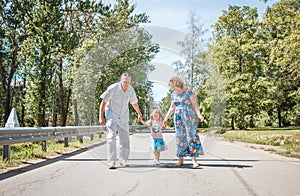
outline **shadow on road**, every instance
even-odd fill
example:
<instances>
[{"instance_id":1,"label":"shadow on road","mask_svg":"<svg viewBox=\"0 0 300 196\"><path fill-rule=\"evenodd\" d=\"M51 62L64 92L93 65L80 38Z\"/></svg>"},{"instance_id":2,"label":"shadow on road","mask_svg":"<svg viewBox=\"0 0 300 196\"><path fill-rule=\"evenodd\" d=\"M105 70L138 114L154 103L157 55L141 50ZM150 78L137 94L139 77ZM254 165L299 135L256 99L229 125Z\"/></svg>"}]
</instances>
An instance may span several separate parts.
<instances>
[{"instance_id":1,"label":"shadow on road","mask_svg":"<svg viewBox=\"0 0 300 196\"><path fill-rule=\"evenodd\" d=\"M144 164L130 164L130 167L142 168L143 167L150 167L169 168L174 168L193 169L203 169L203 167L213 167L232 168L249 168L253 167L251 165L241 164L231 164L227 162L230 162L234 161L239 162L256 162L259 160L253 160L233 159L198 159L198 162L200 167L196 168L193 168L191 163L184 163L184 165L182 166L177 166L176 164L177 160L171 159L160 159L161 163L159 166L151 164L146 165ZM150 159L131 159L128 161L148 161L152 159ZM185 159L185 162L190 162L193 160L189 159ZM206 163L208 162L225 162L223 163Z\"/></svg>"},{"instance_id":2,"label":"shadow on road","mask_svg":"<svg viewBox=\"0 0 300 196\"><path fill-rule=\"evenodd\" d=\"M161 159L162 164L158 166L150 163L151 159L147 158L148 159L129 159L129 164L131 165L127 168L174 168L181 169L179 168L185 169L203 169L203 167L211 167L234 168L251 168L251 165L239 164L231 164L228 162L256 162L261 160L237 159L198 159L200 167L196 168L193 168L191 164L186 163L182 166L175 166L176 159ZM71 157L89 150L96 147L100 146L106 143L106 141L100 143L91 145L71 152L70 153L66 153L54 158L50 158L44 159L42 161L35 163L24 162L25 166L10 170L0 175L0 181L38 168L60 161L68 161L81 162L79 161L88 162L106 162L106 158L81 159L75 158L71 158ZM144 164L138 164L130 163L136 161L148 161ZM185 161L191 161L191 159L185 159ZM208 163L210 162L221 162L219 163Z\"/></svg>"},{"instance_id":3,"label":"shadow on road","mask_svg":"<svg viewBox=\"0 0 300 196\"><path fill-rule=\"evenodd\" d=\"M175 162L177 161L174 159L160 159L161 163L160 165L151 164L147 163L153 159L146 158L144 159L129 159L129 164L128 168L173 168L194 169L204 169L202 168L201 167L213 167L232 168L249 168L253 167L251 165L241 164L231 164L227 162L257 162L259 160L253 160L233 159L199 159L199 166L201 166L197 168L192 168L192 164L186 163L182 166L176 166ZM100 159L102 158L96 159L84 159L68 158L61 161L66 161L79 162L81 161L86 162L90 162L101 161L106 162L106 159ZM143 161L146 163L144 164L140 164L132 163L135 161ZM206 162L217 162L216 161L221 162L225 162L227 163L203 163ZM190 159L185 159L186 162L192 160Z\"/></svg>"},{"instance_id":4,"label":"shadow on road","mask_svg":"<svg viewBox=\"0 0 300 196\"><path fill-rule=\"evenodd\" d=\"M106 141L105 141L103 142L102 142L95 144L82 148L76 150L71 152L62 154L57 157L53 158L47 158L43 159L39 162L35 163L25 162L22 163L26 165L27 166L22 166L15 169L10 169L9 171L0 174L0 181L18 175L32 170L37 169L44 166L49 165L56 162L61 161L67 160L68 158L76 155L89 150L92 148L94 148L102 145L106 143ZM95 159L95 161L103 161L99 159L98 159Z\"/></svg>"}]
</instances>

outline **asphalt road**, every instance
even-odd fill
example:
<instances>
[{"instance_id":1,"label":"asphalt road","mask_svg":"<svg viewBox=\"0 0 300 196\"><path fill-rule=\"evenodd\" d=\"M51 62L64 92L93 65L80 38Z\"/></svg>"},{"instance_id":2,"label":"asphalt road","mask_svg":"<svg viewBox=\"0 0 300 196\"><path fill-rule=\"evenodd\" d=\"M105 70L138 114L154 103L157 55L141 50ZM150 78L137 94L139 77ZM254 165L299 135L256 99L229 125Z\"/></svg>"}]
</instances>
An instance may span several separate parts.
<instances>
[{"instance_id":1,"label":"asphalt road","mask_svg":"<svg viewBox=\"0 0 300 196\"><path fill-rule=\"evenodd\" d=\"M153 156L149 149L149 133L136 133L131 136L131 153L128 167L124 168L119 167L115 170L109 170L106 161L106 143L94 145L70 154L31 165L13 172L0 175L0 196L7 196L15 195L20 196L52 196L56 195L71 196L113 196L130 195L143 196L157 196L161 195L188 196L200 195L207 196L244 196L248 195L255 196L293 196L300 195L300 160L287 158L257 149L238 143L230 143L215 137L201 137L205 151L205 155L198 158L201 167L193 169L191 159L186 158L184 166L180 167L175 166L177 159L175 155L175 142L174 133L165 133L164 137L169 149L161 153L161 164L158 166L153 164Z\"/></svg>"}]
</instances>

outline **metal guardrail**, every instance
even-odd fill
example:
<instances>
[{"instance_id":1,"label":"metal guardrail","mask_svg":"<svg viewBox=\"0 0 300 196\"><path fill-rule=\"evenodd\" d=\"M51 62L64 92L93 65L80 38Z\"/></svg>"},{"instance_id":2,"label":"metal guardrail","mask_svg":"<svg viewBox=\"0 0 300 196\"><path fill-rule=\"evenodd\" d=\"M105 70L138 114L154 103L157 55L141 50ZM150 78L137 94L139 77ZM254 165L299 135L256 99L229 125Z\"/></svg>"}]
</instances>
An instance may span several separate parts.
<instances>
[{"instance_id":1,"label":"metal guardrail","mask_svg":"<svg viewBox=\"0 0 300 196\"><path fill-rule=\"evenodd\" d=\"M97 133L101 133L105 131L105 126L67 126L63 127L28 127L6 128L0 128L0 145L9 145L13 144L31 142L47 140L53 140L75 136L86 136ZM147 126L141 125L130 125L130 131L145 129L147 128Z\"/></svg>"},{"instance_id":2,"label":"metal guardrail","mask_svg":"<svg viewBox=\"0 0 300 196\"><path fill-rule=\"evenodd\" d=\"M37 141L48 140L53 140L58 139L75 136L81 136L90 135L94 133L100 133L104 131L104 126L67 126L65 127L27 127L19 128L21 127L15 128L0 128L0 145L7 145L19 143L33 142Z\"/></svg>"},{"instance_id":3,"label":"metal guardrail","mask_svg":"<svg viewBox=\"0 0 300 196\"><path fill-rule=\"evenodd\" d=\"M42 149L46 151L46 140L58 140L64 138L65 146L68 146L68 138L75 136L87 136L91 135L91 140L94 134L98 133L100 134L105 131L105 126L67 126L63 127L26 127L4 128L0 128L0 145L3 145L3 160L10 160L10 145L20 143L42 141ZM147 128L147 126L141 125L130 125L130 132Z\"/></svg>"}]
</instances>

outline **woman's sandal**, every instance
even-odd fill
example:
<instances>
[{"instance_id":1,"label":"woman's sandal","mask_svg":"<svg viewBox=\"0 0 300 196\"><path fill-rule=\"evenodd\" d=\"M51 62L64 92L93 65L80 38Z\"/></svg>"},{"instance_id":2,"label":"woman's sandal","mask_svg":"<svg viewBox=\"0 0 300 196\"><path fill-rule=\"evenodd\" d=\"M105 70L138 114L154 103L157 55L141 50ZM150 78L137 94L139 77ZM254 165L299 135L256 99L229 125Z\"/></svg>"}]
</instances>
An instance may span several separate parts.
<instances>
[{"instance_id":1,"label":"woman's sandal","mask_svg":"<svg viewBox=\"0 0 300 196\"><path fill-rule=\"evenodd\" d=\"M192 168L193 167L194 168L198 168L199 166L199 165L196 160L192 160L193 164Z\"/></svg>"},{"instance_id":2,"label":"woman's sandal","mask_svg":"<svg viewBox=\"0 0 300 196\"><path fill-rule=\"evenodd\" d=\"M180 158L177 164L175 165L178 166L183 166L183 158Z\"/></svg>"}]
</instances>

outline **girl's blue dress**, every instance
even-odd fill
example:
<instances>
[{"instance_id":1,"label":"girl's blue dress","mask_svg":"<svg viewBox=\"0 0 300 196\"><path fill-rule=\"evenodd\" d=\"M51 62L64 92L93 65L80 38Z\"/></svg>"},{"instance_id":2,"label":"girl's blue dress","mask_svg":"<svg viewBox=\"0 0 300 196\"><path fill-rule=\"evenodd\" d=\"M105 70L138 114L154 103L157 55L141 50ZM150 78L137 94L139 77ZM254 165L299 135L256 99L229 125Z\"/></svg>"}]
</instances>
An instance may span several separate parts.
<instances>
[{"instance_id":1,"label":"girl's blue dress","mask_svg":"<svg viewBox=\"0 0 300 196\"><path fill-rule=\"evenodd\" d=\"M166 146L165 142L161 133L160 132L160 127L162 123L158 124L160 123L153 122L151 128L151 137L150 148L152 152L163 151L167 149Z\"/></svg>"}]
</instances>

